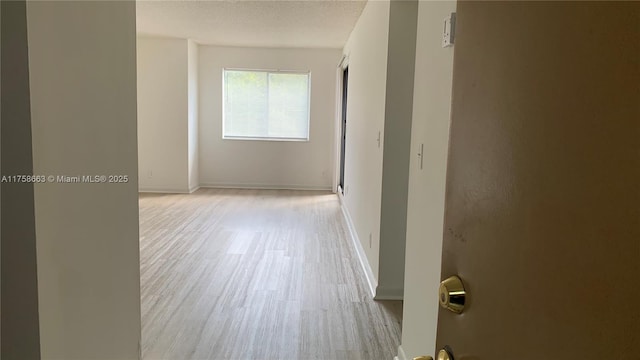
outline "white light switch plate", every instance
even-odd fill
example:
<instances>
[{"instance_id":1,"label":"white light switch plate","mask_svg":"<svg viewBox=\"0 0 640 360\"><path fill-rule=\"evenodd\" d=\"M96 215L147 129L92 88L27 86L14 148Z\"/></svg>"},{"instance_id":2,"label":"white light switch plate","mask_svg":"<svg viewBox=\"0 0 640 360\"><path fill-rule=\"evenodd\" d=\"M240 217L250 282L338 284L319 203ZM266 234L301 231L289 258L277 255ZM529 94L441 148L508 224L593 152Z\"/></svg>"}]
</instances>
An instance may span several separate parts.
<instances>
[{"instance_id":1,"label":"white light switch plate","mask_svg":"<svg viewBox=\"0 0 640 360\"><path fill-rule=\"evenodd\" d=\"M452 13L444 19L444 27L443 32L442 47L448 47L453 46L454 42L455 33L456 13Z\"/></svg>"}]
</instances>

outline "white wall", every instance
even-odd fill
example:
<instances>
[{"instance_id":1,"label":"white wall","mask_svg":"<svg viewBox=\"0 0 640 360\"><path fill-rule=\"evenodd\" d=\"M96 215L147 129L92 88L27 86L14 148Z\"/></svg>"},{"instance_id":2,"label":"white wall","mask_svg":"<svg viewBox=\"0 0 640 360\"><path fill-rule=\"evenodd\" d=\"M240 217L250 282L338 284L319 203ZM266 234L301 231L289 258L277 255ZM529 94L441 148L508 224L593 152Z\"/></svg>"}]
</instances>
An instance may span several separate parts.
<instances>
[{"instance_id":1,"label":"white wall","mask_svg":"<svg viewBox=\"0 0 640 360\"><path fill-rule=\"evenodd\" d=\"M199 171L198 136L199 91L198 90L198 45L189 39L188 44L188 132L188 167L189 191L195 190L199 185Z\"/></svg>"},{"instance_id":2,"label":"white wall","mask_svg":"<svg viewBox=\"0 0 640 360\"><path fill-rule=\"evenodd\" d=\"M379 240L381 197L383 140L378 146L378 134L383 139L385 112L388 38L389 32L389 1L368 1L343 51L349 59L348 99L347 110L347 140L345 154L345 190L343 202L349 213L359 240L375 278L370 280L376 288L379 259Z\"/></svg>"},{"instance_id":3,"label":"white wall","mask_svg":"<svg viewBox=\"0 0 640 360\"><path fill-rule=\"evenodd\" d=\"M189 147L189 134L194 128L194 115L198 115L194 110L197 105L189 95L189 88L194 86L193 82L190 83L189 54L196 52L194 44L189 45L187 40L181 39L138 37L137 50L138 92L138 142L140 191L188 192L190 187L190 174L197 174L197 166L190 166L196 163Z\"/></svg>"},{"instance_id":4,"label":"white wall","mask_svg":"<svg viewBox=\"0 0 640 360\"><path fill-rule=\"evenodd\" d=\"M324 49L274 49L203 46L199 46L199 89L200 93L199 136L199 158L200 183L203 186L256 187L304 189L331 189L334 165L333 164L335 91L335 70L341 55L340 50ZM311 101L310 140L306 142L229 140L222 140L222 71L224 67L255 69L271 69L311 71Z\"/></svg>"},{"instance_id":5,"label":"white wall","mask_svg":"<svg viewBox=\"0 0 640 360\"><path fill-rule=\"evenodd\" d=\"M379 271L376 299L403 299L408 186L413 99L417 16L418 4L417 0L403 1L391 1L390 5L385 117L382 185Z\"/></svg>"},{"instance_id":6,"label":"white wall","mask_svg":"<svg viewBox=\"0 0 640 360\"><path fill-rule=\"evenodd\" d=\"M423 170L419 165L420 160L418 156L411 156L410 168L406 250L406 259L402 348L408 359L422 355L434 356L438 308L437 291L440 279L447 157L449 136L450 113L454 48L441 48L441 39L443 20L448 14L455 11L456 5L455 1L420 1L418 13L418 27L415 71L411 154L419 153L420 144L424 144Z\"/></svg>"},{"instance_id":7,"label":"white wall","mask_svg":"<svg viewBox=\"0 0 640 360\"><path fill-rule=\"evenodd\" d=\"M136 16L134 2L28 2L27 6L34 173L48 175L129 175L128 183L96 183L72 184L50 183L35 185L35 206L40 328L42 359L138 359L140 335L140 307L136 117Z\"/></svg>"}]
</instances>

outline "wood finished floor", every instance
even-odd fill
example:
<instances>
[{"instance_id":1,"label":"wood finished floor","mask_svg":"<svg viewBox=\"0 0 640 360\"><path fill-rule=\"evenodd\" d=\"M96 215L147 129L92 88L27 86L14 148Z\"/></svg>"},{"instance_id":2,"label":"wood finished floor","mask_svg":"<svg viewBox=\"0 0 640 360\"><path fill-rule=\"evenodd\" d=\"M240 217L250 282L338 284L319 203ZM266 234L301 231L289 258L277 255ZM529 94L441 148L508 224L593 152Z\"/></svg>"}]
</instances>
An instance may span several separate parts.
<instances>
[{"instance_id":1,"label":"wood finished floor","mask_svg":"<svg viewBox=\"0 0 640 360\"><path fill-rule=\"evenodd\" d=\"M140 194L142 330L142 352L144 360L229 359L337 360L341 359L392 360L400 341L401 301L373 301L346 227L336 195L322 192L270 190L202 189L192 194Z\"/></svg>"}]
</instances>

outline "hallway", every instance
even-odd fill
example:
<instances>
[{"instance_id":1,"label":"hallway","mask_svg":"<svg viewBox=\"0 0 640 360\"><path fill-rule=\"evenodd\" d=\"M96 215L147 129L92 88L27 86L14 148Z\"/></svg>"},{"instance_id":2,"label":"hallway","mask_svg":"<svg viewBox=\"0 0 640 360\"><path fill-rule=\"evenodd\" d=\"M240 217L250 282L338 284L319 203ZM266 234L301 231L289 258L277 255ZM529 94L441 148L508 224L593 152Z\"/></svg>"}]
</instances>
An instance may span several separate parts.
<instances>
[{"instance_id":1,"label":"hallway","mask_svg":"<svg viewBox=\"0 0 640 360\"><path fill-rule=\"evenodd\" d=\"M142 318L142 354L144 359L356 359L377 360L392 359L400 342L402 303L398 301L373 301L351 240L335 193L277 190L201 189L192 194L140 194L140 235Z\"/></svg>"}]
</instances>

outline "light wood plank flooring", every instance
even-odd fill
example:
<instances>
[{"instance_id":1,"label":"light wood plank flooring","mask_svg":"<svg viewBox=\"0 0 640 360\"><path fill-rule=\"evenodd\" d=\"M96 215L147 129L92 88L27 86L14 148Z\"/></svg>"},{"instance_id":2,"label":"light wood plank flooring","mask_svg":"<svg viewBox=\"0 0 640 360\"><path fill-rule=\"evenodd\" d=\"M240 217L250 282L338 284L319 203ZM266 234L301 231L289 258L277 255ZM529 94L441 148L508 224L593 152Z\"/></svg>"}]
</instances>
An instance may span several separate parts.
<instances>
[{"instance_id":1,"label":"light wood plank flooring","mask_svg":"<svg viewBox=\"0 0 640 360\"><path fill-rule=\"evenodd\" d=\"M202 189L192 194L140 194L142 330L142 359L234 359L336 360L341 359L392 360L400 341L401 302L377 302L372 299L345 224L336 195L322 192L266 190Z\"/></svg>"}]
</instances>

